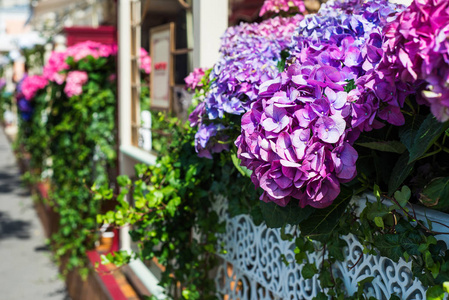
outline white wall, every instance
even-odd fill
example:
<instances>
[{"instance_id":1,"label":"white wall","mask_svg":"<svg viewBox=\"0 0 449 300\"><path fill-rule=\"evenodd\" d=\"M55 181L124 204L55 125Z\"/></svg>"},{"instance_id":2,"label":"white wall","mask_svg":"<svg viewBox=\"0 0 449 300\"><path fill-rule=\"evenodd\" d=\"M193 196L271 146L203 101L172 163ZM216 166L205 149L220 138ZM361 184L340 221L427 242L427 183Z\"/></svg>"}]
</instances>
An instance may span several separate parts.
<instances>
[{"instance_id":1,"label":"white wall","mask_svg":"<svg viewBox=\"0 0 449 300\"><path fill-rule=\"evenodd\" d=\"M193 17L194 43L193 68L204 67L208 68L212 67L219 57L220 38L228 26L228 0L193 0Z\"/></svg>"}]
</instances>

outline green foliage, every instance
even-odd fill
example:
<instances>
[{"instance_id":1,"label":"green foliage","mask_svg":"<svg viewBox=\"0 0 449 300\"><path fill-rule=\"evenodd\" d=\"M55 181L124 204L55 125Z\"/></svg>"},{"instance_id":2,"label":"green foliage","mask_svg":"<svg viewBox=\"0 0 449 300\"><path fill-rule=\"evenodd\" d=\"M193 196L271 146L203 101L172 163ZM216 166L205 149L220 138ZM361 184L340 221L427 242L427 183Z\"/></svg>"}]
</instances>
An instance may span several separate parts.
<instances>
[{"instance_id":1,"label":"green foliage","mask_svg":"<svg viewBox=\"0 0 449 300\"><path fill-rule=\"evenodd\" d=\"M97 239L97 230L96 215L100 212L101 204L100 199L92 197L90 188L96 180L100 185L109 181L109 177L115 176L116 142L116 127L115 123L116 105L116 96L115 85L109 81L108 76L114 72L115 63L104 58L96 60L90 56L85 59L75 62L69 58L68 63L72 69L89 70L89 80L83 87L83 94L67 98L63 92L63 86L53 84L47 124L46 128L48 136L49 150L48 155L51 161L52 174L51 179L52 190L50 196L54 211L58 213L60 218L59 229L51 238L51 244L55 252L55 257L64 263L64 272L77 267L83 269L86 265L85 251L94 248L94 243Z\"/></svg>"},{"instance_id":2,"label":"green foliage","mask_svg":"<svg viewBox=\"0 0 449 300\"><path fill-rule=\"evenodd\" d=\"M271 228L279 228L287 224L297 225L308 218L316 210L309 206L302 208L297 205L290 203L284 207L279 206L272 202L260 202L260 206L262 214L267 226Z\"/></svg>"},{"instance_id":3,"label":"green foliage","mask_svg":"<svg viewBox=\"0 0 449 300\"><path fill-rule=\"evenodd\" d=\"M136 180L131 180L124 175L116 179L120 187L120 193L114 197L119 203L115 210L97 216L97 221L120 226L131 223L133 229L130 233L133 240L138 243L140 249L139 257L146 261L155 258L165 267L162 277L161 283L173 298L190 299L216 299L214 282L210 275L217 262L216 252L220 251L216 236L224 231L224 224L219 222L218 215L211 207L218 201L222 201L218 194L235 198L242 203L248 202L254 194L254 189L247 195L243 186L239 185L239 181L247 185L249 179L238 172L229 161L220 160L221 154L216 154L215 160L199 158L193 147L194 130L175 119L164 119L165 122L172 124L173 134L168 148L154 166L136 165ZM97 199L110 199L114 190L96 184L93 189ZM125 260L116 255L110 256L106 260L121 264ZM231 183L238 186L234 189L229 188ZM178 283L180 288L176 288Z\"/></svg>"},{"instance_id":4,"label":"green foliage","mask_svg":"<svg viewBox=\"0 0 449 300\"><path fill-rule=\"evenodd\" d=\"M30 154L30 181L39 181L41 178L41 173L45 167L45 161L48 156L48 150L49 136L47 130L47 114L46 110L48 106L48 99L47 90L39 90L31 102L33 110L33 113L29 122L19 117L19 129L17 138L15 142L15 147L17 148L24 147L19 150L24 151Z\"/></svg>"},{"instance_id":5,"label":"green foliage","mask_svg":"<svg viewBox=\"0 0 449 300\"><path fill-rule=\"evenodd\" d=\"M425 120L421 124L414 138L413 143L410 149L410 155L409 162L412 162L423 156L431 146L433 146L437 140L444 132L449 126L449 122L442 123L437 120L432 114L429 114Z\"/></svg>"},{"instance_id":6,"label":"green foliage","mask_svg":"<svg viewBox=\"0 0 449 300\"><path fill-rule=\"evenodd\" d=\"M429 184L425 186L420 195L420 201L425 205L429 207L443 211L449 211L449 177L439 177L433 179Z\"/></svg>"}]
</instances>

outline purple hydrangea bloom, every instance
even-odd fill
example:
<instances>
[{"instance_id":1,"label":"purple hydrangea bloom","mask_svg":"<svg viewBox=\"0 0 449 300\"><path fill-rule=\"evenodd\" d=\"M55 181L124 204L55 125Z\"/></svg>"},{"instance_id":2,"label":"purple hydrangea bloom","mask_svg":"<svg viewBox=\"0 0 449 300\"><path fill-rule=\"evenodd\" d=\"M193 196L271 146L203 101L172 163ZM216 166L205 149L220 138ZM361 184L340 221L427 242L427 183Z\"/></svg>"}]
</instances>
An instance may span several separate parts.
<instances>
[{"instance_id":1,"label":"purple hydrangea bloom","mask_svg":"<svg viewBox=\"0 0 449 300\"><path fill-rule=\"evenodd\" d=\"M395 21L388 25L385 31L385 38L382 48L384 52L383 59L378 68L381 75L386 74L385 78L396 83L396 94L416 92L411 86L418 87L418 95L420 103L429 105L432 113L442 122L449 120L449 42L448 38L449 32L449 2L445 0L415 0L406 10L401 13ZM399 107L403 106L403 101L399 101Z\"/></svg>"},{"instance_id":2,"label":"purple hydrangea bloom","mask_svg":"<svg viewBox=\"0 0 449 300\"><path fill-rule=\"evenodd\" d=\"M349 126L352 114L344 113L351 105L346 92L331 88L339 78L326 74L334 80L322 81L316 80L324 76L319 71L322 67L318 65L311 69L305 66L292 65L287 71L275 79L264 83L264 91L250 109L242 118L242 134L237 138L238 155L243 165L252 170L252 181L264 190L261 200L274 202L284 207L292 198L296 199L302 207L309 205L320 208L330 205L340 191L339 185L354 178L356 174L355 163L358 155L347 138L353 129ZM286 104L285 98L293 100ZM278 97L281 91L285 97ZM277 92L269 92L275 88Z\"/></svg>"},{"instance_id":3,"label":"purple hydrangea bloom","mask_svg":"<svg viewBox=\"0 0 449 300\"><path fill-rule=\"evenodd\" d=\"M242 164L252 171L252 181L264 190L261 200L274 202L283 206L295 198L301 207L308 205L318 208L328 207L340 192L340 184L352 180L356 175L356 162L358 155L352 145L361 131L368 131L383 125L376 117L397 125L404 121L397 104L404 98L403 94L397 92L396 86L382 85L371 77L375 75L372 69L380 64L382 55L382 37L378 27L384 24L397 13L396 6L384 1L374 1L350 6L324 6L317 15L307 17L301 22L299 30L293 38L292 54L295 58L286 71L276 77L261 84L258 97L249 110L242 118L242 127L241 134L235 142ZM345 92L349 80L356 80L358 88Z\"/></svg>"},{"instance_id":4,"label":"purple hydrangea bloom","mask_svg":"<svg viewBox=\"0 0 449 300\"><path fill-rule=\"evenodd\" d=\"M274 78L278 75L277 62L280 58L281 51L287 48L291 41L292 36L303 16L298 15L288 18L277 17L259 23L243 24L228 28L223 37L220 51L221 57L212 70L210 76L211 84L204 101L191 113L191 126L198 126L199 130L215 130L210 126L203 126L203 121L221 123L226 114L240 116L248 110L251 104L258 96L261 83ZM208 145L197 144L197 151L212 147L216 150L228 149L221 144L215 147L214 143L219 140L225 141L227 136L225 127L216 132L210 132L213 136L217 135L221 136L210 140Z\"/></svg>"}]
</instances>

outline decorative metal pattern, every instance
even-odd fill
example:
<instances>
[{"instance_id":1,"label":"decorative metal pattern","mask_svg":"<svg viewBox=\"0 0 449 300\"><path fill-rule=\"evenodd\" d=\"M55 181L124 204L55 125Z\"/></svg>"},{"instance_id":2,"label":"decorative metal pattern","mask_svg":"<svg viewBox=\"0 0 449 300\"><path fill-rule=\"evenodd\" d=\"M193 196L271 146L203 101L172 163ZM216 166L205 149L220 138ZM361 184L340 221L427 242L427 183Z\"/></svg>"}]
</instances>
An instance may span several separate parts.
<instances>
[{"instance_id":1,"label":"decorative metal pattern","mask_svg":"<svg viewBox=\"0 0 449 300\"><path fill-rule=\"evenodd\" d=\"M264 224L256 226L248 215L242 215L232 218L227 217L226 206L227 201L220 199L215 209L219 214L221 221L226 221L226 233L221 237L225 248L220 255L224 261L218 270L216 281L221 299L231 300L288 299L294 300L301 299L312 299L320 290L317 274L312 279L304 280L301 275L302 266L294 263L294 242L285 241L281 239L280 230L267 228ZM345 250L345 261L336 263L334 275L343 279L345 287L351 296L357 289L357 283L368 277L375 277L371 284L367 284L366 289L367 295L380 299L389 299L392 294L396 294L400 299L425 299L425 289L417 278L412 280L411 263L400 260L397 264L387 257L367 255L362 253L363 247L353 235L342 237L347 243ZM319 266L322 260L322 253L311 253L308 260ZM282 254L289 263L288 267L282 260ZM293 228L287 228L287 232L292 232ZM349 268L355 264L355 268Z\"/></svg>"}]
</instances>

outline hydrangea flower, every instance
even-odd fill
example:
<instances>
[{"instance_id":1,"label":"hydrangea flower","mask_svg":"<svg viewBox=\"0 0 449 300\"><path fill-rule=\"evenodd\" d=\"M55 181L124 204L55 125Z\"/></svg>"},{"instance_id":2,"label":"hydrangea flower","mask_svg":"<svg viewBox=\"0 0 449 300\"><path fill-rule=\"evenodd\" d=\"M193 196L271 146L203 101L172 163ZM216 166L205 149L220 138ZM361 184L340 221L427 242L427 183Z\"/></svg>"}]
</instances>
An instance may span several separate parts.
<instances>
[{"instance_id":1,"label":"hydrangea flower","mask_svg":"<svg viewBox=\"0 0 449 300\"><path fill-rule=\"evenodd\" d=\"M62 85L65 80L65 76L64 71L68 70L69 66L66 62L67 57L73 57L74 61L79 61L90 55L95 58L104 57L115 56L117 53L117 45L108 45L96 42L86 41L87 42L82 42L69 47L65 51L61 52L52 52L47 63L43 69L43 76L48 80L56 83Z\"/></svg>"},{"instance_id":2,"label":"hydrangea flower","mask_svg":"<svg viewBox=\"0 0 449 300\"><path fill-rule=\"evenodd\" d=\"M348 93L333 85L341 79L336 75L330 77L328 83L318 80L324 72L333 73L327 66L316 65L311 70L309 66L291 65L288 70L277 77L262 84L257 101L253 103L251 109L242 116L242 132L235 143L238 148L238 156L242 161L242 165L253 171L251 177L254 184L264 190L261 200L274 202L284 207L292 198L297 199L301 207L308 205L319 208L329 206L340 191L340 183L352 180L356 174L355 162L357 158L357 153L352 146L352 136L359 133L349 126L352 117L349 111L351 104Z\"/></svg>"},{"instance_id":3,"label":"hydrangea flower","mask_svg":"<svg viewBox=\"0 0 449 300\"><path fill-rule=\"evenodd\" d=\"M142 71L146 74L150 74L151 72L151 58L148 53L144 48L140 48L139 62L139 66Z\"/></svg>"},{"instance_id":4,"label":"hydrangea flower","mask_svg":"<svg viewBox=\"0 0 449 300\"><path fill-rule=\"evenodd\" d=\"M298 32L293 38L292 53L294 60L285 72L279 75L274 79L263 82L260 86L257 100L252 104L251 108L242 118L242 131L235 144L238 148L238 156L242 161L242 165L253 171L251 178L254 184L264 190L260 200L274 202L284 207L294 198L302 208L308 205L318 208L328 207L340 192L340 184L352 180L356 175L356 162L358 155L352 145L362 131L370 130L383 126L375 117L383 119L393 124L402 122L397 117L401 112L387 102L388 86L377 85L368 80L371 70L367 65L378 66L381 54L376 51L380 44L378 24L386 24L386 19L394 17L397 10L385 1L375 1L356 5L349 10L325 7L317 16L307 17L302 21ZM361 87L356 89L347 88L350 81L356 81ZM364 83L358 78L366 78ZM391 97L392 102L399 97Z\"/></svg>"},{"instance_id":5,"label":"hydrangea flower","mask_svg":"<svg viewBox=\"0 0 449 300\"><path fill-rule=\"evenodd\" d=\"M197 87L201 87L202 85L201 81L205 74L205 70L202 68L195 68L184 80L186 84L186 88L191 90L195 90Z\"/></svg>"},{"instance_id":6,"label":"hydrangea flower","mask_svg":"<svg viewBox=\"0 0 449 300\"><path fill-rule=\"evenodd\" d=\"M259 16L262 16L268 12L271 12L278 13L282 11L288 12L291 8L296 8L301 12L305 12L306 10L304 3L302 0L265 0L263 5L260 11Z\"/></svg>"},{"instance_id":7,"label":"hydrangea flower","mask_svg":"<svg viewBox=\"0 0 449 300\"><path fill-rule=\"evenodd\" d=\"M73 57L74 61L78 61L83 59L89 55L96 59L101 57L105 57L114 56L117 54L117 45L108 45L97 42L91 41L86 41L84 42L78 43L72 46L68 47L65 53L66 57Z\"/></svg>"},{"instance_id":8,"label":"hydrangea flower","mask_svg":"<svg viewBox=\"0 0 449 300\"><path fill-rule=\"evenodd\" d=\"M47 63L43 68L43 77L50 81L55 82L60 85L64 82L65 78L64 74L59 73L64 70L67 70L69 67L65 61L67 57L66 52L52 52Z\"/></svg>"},{"instance_id":9,"label":"hydrangea flower","mask_svg":"<svg viewBox=\"0 0 449 300\"><path fill-rule=\"evenodd\" d=\"M80 95L82 93L82 89L83 85L87 82L88 78L88 74L86 72L82 71L72 71L67 74L66 83L64 90L65 93L69 98L76 95Z\"/></svg>"},{"instance_id":10,"label":"hydrangea flower","mask_svg":"<svg viewBox=\"0 0 449 300\"><path fill-rule=\"evenodd\" d=\"M449 39L449 2L444 0L416 0L404 11L398 15L397 19L385 28L385 37L382 49L384 53L382 63L379 68L380 75L389 80L393 79L396 83L396 91L392 93L399 93L411 86L424 86L418 95L420 103L429 105L432 113L442 122L449 120ZM403 106L403 101L399 101L399 106Z\"/></svg>"},{"instance_id":11,"label":"hydrangea flower","mask_svg":"<svg viewBox=\"0 0 449 300\"><path fill-rule=\"evenodd\" d=\"M22 85L21 89L24 96L26 100L30 101L36 94L38 90L42 89L47 86L48 82L48 81L45 77L37 75L33 75L35 76L29 76L24 79Z\"/></svg>"},{"instance_id":12,"label":"hydrangea flower","mask_svg":"<svg viewBox=\"0 0 449 300\"><path fill-rule=\"evenodd\" d=\"M196 120L191 126L201 126L203 121L220 123L225 114L234 115L241 115L249 109L251 102L257 98L259 86L264 81L275 78L278 74L277 63L280 59L280 54L282 50L287 48L291 42L291 38L303 16L298 15L288 18L276 17L259 23L243 24L228 28L223 36L220 51L221 55L219 60L211 71L210 78L211 83L210 88L200 109L194 111L194 115L189 119ZM226 149L222 146L214 147L217 140L223 141L227 138L225 125L216 134L222 137L211 140L206 146L205 150L212 148L217 149ZM200 145L196 148L200 151L204 148ZM212 128L206 126L198 128Z\"/></svg>"}]
</instances>

